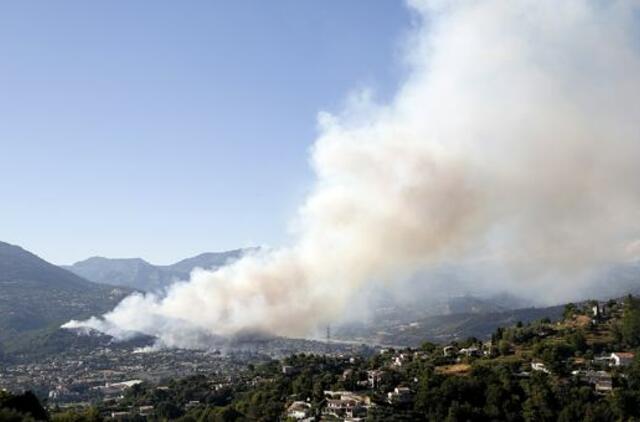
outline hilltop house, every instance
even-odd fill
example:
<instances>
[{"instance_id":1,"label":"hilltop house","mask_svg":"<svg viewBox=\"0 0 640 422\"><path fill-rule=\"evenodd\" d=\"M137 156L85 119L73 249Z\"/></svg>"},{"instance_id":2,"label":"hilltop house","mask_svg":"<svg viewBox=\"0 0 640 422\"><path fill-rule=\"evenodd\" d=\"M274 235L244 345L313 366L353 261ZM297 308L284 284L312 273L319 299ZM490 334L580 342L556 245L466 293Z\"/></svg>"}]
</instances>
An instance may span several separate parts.
<instances>
[{"instance_id":1,"label":"hilltop house","mask_svg":"<svg viewBox=\"0 0 640 422\"><path fill-rule=\"evenodd\" d=\"M633 352L612 352L610 358L611 361L610 366L626 366L633 362L635 355Z\"/></svg>"},{"instance_id":2,"label":"hilltop house","mask_svg":"<svg viewBox=\"0 0 640 422\"><path fill-rule=\"evenodd\" d=\"M594 386L597 393L606 393L612 391L612 376L605 371L588 371L586 375L587 381Z\"/></svg>"},{"instance_id":3,"label":"hilltop house","mask_svg":"<svg viewBox=\"0 0 640 422\"><path fill-rule=\"evenodd\" d=\"M371 400L368 396L364 396L348 391L325 391L324 393L327 398L325 407L322 412L325 417L343 418L364 418L367 414L368 408L371 404Z\"/></svg>"},{"instance_id":4,"label":"hilltop house","mask_svg":"<svg viewBox=\"0 0 640 422\"><path fill-rule=\"evenodd\" d=\"M286 409L285 415L287 418L291 418L297 420L304 420L311 417L311 404L303 401L295 401Z\"/></svg>"},{"instance_id":5,"label":"hilltop house","mask_svg":"<svg viewBox=\"0 0 640 422\"><path fill-rule=\"evenodd\" d=\"M292 366L288 365L283 365L282 368L282 374L285 375L294 375L298 373L298 369Z\"/></svg>"},{"instance_id":6,"label":"hilltop house","mask_svg":"<svg viewBox=\"0 0 640 422\"><path fill-rule=\"evenodd\" d=\"M372 389L376 389L379 385L381 381L384 374L384 371L378 370L369 370L367 372L368 384Z\"/></svg>"},{"instance_id":7,"label":"hilltop house","mask_svg":"<svg viewBox=\"0 0 640 422\"><path fill-rule=\"evenodd\" d=\"M468 357L476 356L480 356L481 352L479 348L475 346L471 346L469 347L460 349L458 353L464 355Z\"/></svg>"},{"instance_id":8,"label":"hilltop house","mask_svg":"<svg viewBox=\"0 0 640 422\"><path fill-rule=\"evenodd\" d=\"M449 345L450 346L445 346L443 349L443 354L446 358L455 354L457 349L453 346Z\"/></svg>"},{"instance_id":9,"label":"hilltop house","mask_svg":"<svg viewBox=\"0 0 640 422\"><path fill-rule=\"evenodd\" d=\"M549 374L550 372L546 367L544 363L543 362L535 361L531 363L531 366L532 370L536 371L540 371Z\"/></svg>"},{"instance_id":10,"label":"hilltop house","mask_svg":"<svg viewBox=\"0 0 640 422\"><path fill-rule=\"evenodd\" d=\"M411 400L411 391L408 387L404 387L398 386L393 391L388 393L388 402L393 404L398 403L405 403Z\"/></svg>"}]
</instances>

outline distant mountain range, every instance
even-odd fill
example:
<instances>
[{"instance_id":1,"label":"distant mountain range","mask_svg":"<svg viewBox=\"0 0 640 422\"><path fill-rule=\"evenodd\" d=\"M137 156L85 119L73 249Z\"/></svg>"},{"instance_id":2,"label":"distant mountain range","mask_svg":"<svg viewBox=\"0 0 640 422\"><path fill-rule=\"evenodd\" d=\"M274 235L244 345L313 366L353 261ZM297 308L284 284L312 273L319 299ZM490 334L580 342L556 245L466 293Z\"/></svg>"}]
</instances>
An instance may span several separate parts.
<instances>
[{"instance_id":1,"label":"distant mountain range","mask_svg":"<svg viewBox=\"0 0 640 422\"><path fill-rule=\"evenodd\" d=\"M62 267L80 276L94 282L127 287L148 292L162 290L177 280L188 280L191 272L196 268L215 269L238 259L247 253L256 251L257 247L213 253L209 252L185 259L170 265L154 265L140 258L116 259L100 257L93 257L76 263L72 265Z\"/></svg>"},{"instance_id":2,"label":"distant mountain range","mask_svg":"<svg viewBox=\"0 0 640 422\"><path fill-rule=\"evenodd\" d=\"M49 263L35 255L17 246L0 241L0 345L10 343L14 346L39 332L54 329L70 319L86 318L92 315L103 313L113 308L119 301L132 292L129 288L118 287L90 282L64 269Z\"/></svg>"}]
</instances>

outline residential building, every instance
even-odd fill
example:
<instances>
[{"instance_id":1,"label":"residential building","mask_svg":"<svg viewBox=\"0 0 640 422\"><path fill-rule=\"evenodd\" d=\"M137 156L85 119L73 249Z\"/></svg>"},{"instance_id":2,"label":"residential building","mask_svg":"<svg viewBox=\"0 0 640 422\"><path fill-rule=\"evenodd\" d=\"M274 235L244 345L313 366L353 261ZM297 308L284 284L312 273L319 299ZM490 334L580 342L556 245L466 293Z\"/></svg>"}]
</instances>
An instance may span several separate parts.
<instances>
[{"instance_id":1,"label":"residential building","mask_svg":"<svg viewBox=\"0 0 640 422\"><path fill-rule=\"evenodd\" d=\"M311 415L311 404L303 401L294 401L287 409L285 413L285 417L300 420L308 419Z\"/></svg>"},{"instance_id":2,"label":"residential building","mask_svg":"<svg viewBox=\"0 0 640 422\"><path fill-rule=\"evenodd\" d=\"M411 390L407 387L398 386L391 392L387 393L388 399L387 397L389 403L395 404L408 403L411 399Z\"/></svg>"},{"instance_id":3,"label":"residential building","mask_svg":"<svg viewBox=\"0 0 640 422\"><path fill-rule=\"evenodd\" d=\"M632 352L615 352L610 355L611 362L611 366L626 366L630 364L633 360L636 354Z\"/></svg>"}]
</instances>

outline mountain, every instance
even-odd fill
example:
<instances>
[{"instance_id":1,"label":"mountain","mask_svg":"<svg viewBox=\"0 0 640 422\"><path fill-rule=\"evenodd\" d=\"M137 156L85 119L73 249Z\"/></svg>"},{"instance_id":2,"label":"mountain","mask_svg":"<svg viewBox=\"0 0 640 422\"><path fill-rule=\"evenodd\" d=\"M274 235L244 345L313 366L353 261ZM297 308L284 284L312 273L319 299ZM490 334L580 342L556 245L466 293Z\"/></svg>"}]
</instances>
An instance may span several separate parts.
<instances>
[{"instance_id":1,"label":"mountain","mask_svg":"<svg viewBox=\"0 0 640 422\"><path fill-rule=\"evenodd\" d=\"M125 259L112 259L100 257L94 257L78 262L70 266L62 267L75 274L97 283L102 283L120 286L125 286L145 291L159 290L172 282L174 274L168 273L157 267L139 258Z\"/></svg>"},{"instance_id":2,"label":"mountain","mask_svg":"<svg viewBox=\"0 0 640 422\"><path fill-rule=\"evenodd\" d=\"M36 333L59 327L63 323L71 319L85 318L89 316L106 312L132 291L131 289L93 283L57 266L49 263L30 252L11 244L0 242L0 344L14 343Z\"/></svg>"},{"instance_id":3,"label":"mountain","mask_svg":"<svg viewBox=\"0 0 640 422\"><path fill-rule=\"evenodd\" d=\"M213 269L218 268L230 262L239 258L245 254L257 250L254 248L247 248L215 253L204 253L178 262L170 265L154 265L140 258L120 259L115 259L100 257L93 257L69 266L62 267L82 277L94 282L128 287L145 291L156 291L164 289L175 281L188 279L192 270L196 268Z\"/></svg>"}]
</instances>

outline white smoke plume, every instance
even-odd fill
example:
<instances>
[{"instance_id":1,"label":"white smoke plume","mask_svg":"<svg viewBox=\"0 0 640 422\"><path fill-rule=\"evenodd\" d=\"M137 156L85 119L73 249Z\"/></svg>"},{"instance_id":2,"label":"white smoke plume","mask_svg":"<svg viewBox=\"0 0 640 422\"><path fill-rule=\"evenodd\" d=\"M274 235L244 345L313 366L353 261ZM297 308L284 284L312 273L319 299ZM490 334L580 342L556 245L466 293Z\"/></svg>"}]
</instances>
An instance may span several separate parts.
<instances>
[{"instance_id":1,"label":"white smoke plume","mask_svg":"<svg viewBox=\"0 0 640 422\"><path fill-rule=\"evenodd\" d=\"M318 180L296 217L297 239L292 246L251 255L216 271L196 271L188 282L175 283L165 296L132 295L102 317L64 325L91 327L122 338L134 332L157 336L163 345L188 347L247 330L261 330L284 335L302 335L340 316L363 285L373 281L393 282L442 262L491 262L511 274L504 287L514 291L561 296L580 286L579 281L596 266L621 259L640 233L640 28L639 1L557 0L415 1L409 2L419 24L407 42L409 76L389 105L374 104L366 95L357 97L340 115L320 114L320 133L310 156Z\"/></svg>"}]
</instances>

